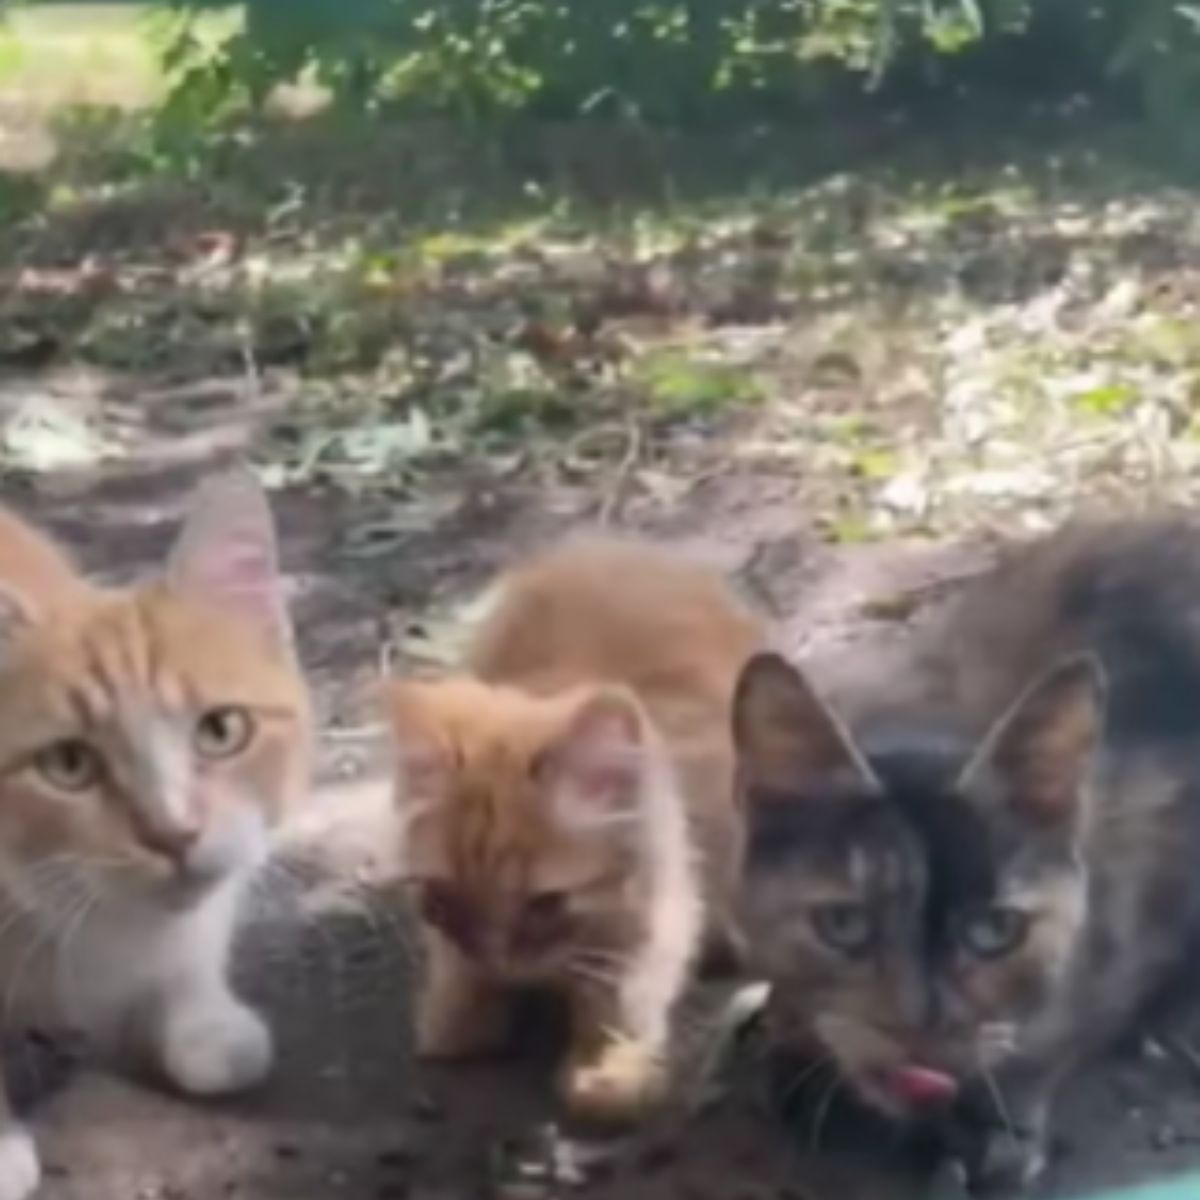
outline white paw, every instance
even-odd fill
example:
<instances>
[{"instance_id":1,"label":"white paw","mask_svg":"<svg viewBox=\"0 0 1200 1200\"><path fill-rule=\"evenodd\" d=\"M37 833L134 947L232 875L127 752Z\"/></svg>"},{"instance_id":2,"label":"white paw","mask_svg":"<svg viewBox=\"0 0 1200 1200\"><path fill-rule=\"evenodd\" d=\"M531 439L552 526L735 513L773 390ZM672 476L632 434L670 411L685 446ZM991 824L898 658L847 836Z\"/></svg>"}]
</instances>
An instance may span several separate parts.
<instances>
[{"instance_id":1,"label":"white paw","mask_svg":"<svg viewBox=\"0 0 1200 1200\"><path fill-rule=\"evenodd\" d=\"M183 1002L167 1013L163 1029L161 1051L162 1066L171 1082L183 1091L196 1096L218 1096L246 1090L261 1082L270 1071L273 1060L273 1041L269 1028L253 1011L230 996L219 996L204 1001Z\"/></svg>"},{"instance_id":2,"label":"white paw","mask_svg":"<svg viewBox=\"0 0 1200 1200\"><path fill-rule=\"evenodd\" d=\"M29 1132L19 1125L9 1125L0 1130L0 1200L26 1200L38 1187L40 1180L40 1169L36 1149Z\"/></svg>"}]
</instances>

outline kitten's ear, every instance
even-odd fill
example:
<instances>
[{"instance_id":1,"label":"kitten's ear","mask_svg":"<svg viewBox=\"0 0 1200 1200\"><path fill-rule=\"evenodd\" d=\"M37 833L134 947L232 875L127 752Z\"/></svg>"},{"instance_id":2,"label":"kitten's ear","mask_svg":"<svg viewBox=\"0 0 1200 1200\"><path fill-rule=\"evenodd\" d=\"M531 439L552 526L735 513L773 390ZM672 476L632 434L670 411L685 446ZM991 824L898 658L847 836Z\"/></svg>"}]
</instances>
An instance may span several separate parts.
<instances>
[{"instance_id":1,"label":"kitten's ear","mask_svg":"<svg viewBox=\"0 0 1200 1200\"><path fill-rule=\"evenodd\" d=\"M565 810L584 822L627 814L637 806L645 769L646 729L640 705L632 693L618 687L607 687L591 692L574 710L561 733L542 755L537 765L538 774L555 790Z\"/></svg>"},{"instance_id":2,"label":"kitten's ear","mask_svg":"<svg viewBox=\"0 0 1200 1200\"><path fill-rule=\"evenodd\" d=\"M392 682L386 685L386 701L396 769L396 803L411 813L417 808L437 803L444 797L450 774L449 754L441 734L429 716L421 694L421 684Z\"/></svg>"},{"instance_id":3,"label":"kitten's ear","mask_svg":"<svg viewBox=\"0 0 1200 1200\"><path fill-rule=\"evenodd\" d=\"M227 606L289 645L292 637L280 583L274 523L265 493L253 475L242 467L214 476L199 487L192 500L181 531L168 558L166 580L173 590Z\"/></svg>"},{"instance_id":4,"label":"kitten's ear","mask_svg":"<svg viewBox=\"0 0 1200 1200\"><path fill-rule=\"evenodd\" d=\"M1105 685L1101 665L1092 655L1082 655L1059 663L1033 682L989 731L962 775L958 786L966 792L988 771L1003 785L1007 803L1028 819L1044 827L1073 822L1083 801L1093 754L1102 736Z\"/></svg>"},{"instance_id":5,"label":"kitten's ear","mask_svg":"<svg viewBox=\"0 0 1200 1200\"><path fill-rule=\"evenodd\" d=\"M765 652L754 655L744 666L736 685L733 708L733 732L740 776L749 782L788 791L815 779L849 773L873 791L878 787L877 779L840 718L819 695L803 673L778 654Z\"/></svg>"}]
</instances>

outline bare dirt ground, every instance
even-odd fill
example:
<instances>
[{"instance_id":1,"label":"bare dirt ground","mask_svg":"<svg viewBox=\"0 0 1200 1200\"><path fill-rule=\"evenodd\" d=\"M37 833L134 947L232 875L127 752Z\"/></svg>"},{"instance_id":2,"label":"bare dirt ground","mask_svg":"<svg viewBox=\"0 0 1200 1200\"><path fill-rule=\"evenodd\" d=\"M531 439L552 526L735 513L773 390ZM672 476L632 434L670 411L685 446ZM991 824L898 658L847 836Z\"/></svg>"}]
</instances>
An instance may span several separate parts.
<instances>
[{"instance_id":1,"label":"bare dirt ground","mask_svg":"<svg viewBox=\"0 0 1200 1200\"><path fill-rule=\"evenodd\" d=\"M496 566L559 530L595 516L596 496L560 490L552 507L539 493L449 474L429 485L445 501L424 528L398 522L387 502L313 490L283 490L275 496L303 651L315 685L325 731L321 779L307 826L291 840L289 882L270 885L247 928L241 961L247 989L273 1013L279 1034L280 1068L263 1093L232 1104L199 1107L105 1074L29 1040L11 1064L31 1101L47 1167L44 1200L460 1200L549 1197L569 1192L612 1200L859 1200L899 1200L922 1195L922 1176L902 1150L828 1106L784 1122L767 1101L762 1067L751 1053L715 1083L686 1097L691 1113L676 1112L605 1157L583 1183L504 1182L506 1162L548 1118L544 1072L534 1060L459 1070L425 1070L411 1062L406 1031L412 967L402 914L374 884L386 874L370 840L312 831L352 827L357 804L373 794L373 742L359 687L377 671L380 645L390 639L415 661L444 657L444 619ZM788 474L742 473L712 472L670 504L624 511L621 522L721 563L776 618L782 645L809 658L835 687L897 666L906 629L987 554L986 548L924 543L826 549L810 532L800 483ZM63 390L102 410L106 424L126 430L124 457L87 469L4 477L4 498L58 532L93 570L118 577L156 564L192 482L217 461L252 448L261 415L236 389L155 393L106 380L0 380L0 408L34 388ZM1153 1176L1200 1161L1200 1082L1183 1023L1155 1040L1149 1038L1072 1087L1063 1109L1059 1150L1046 1195L1059 1196L1096 1184ZM697 1062L716 1037L707 996L685 1022L684 1059ZM382 530L378 555L362 553L372 530Z\"/></svg>"}]
</instances>

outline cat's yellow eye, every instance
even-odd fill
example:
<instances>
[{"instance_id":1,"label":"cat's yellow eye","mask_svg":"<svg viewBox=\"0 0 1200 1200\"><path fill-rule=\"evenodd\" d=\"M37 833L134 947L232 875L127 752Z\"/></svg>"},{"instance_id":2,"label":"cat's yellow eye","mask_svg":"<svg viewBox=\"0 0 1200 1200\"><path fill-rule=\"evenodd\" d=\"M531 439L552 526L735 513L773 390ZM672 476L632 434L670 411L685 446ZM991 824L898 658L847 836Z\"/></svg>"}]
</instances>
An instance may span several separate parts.
<instances>
[{"instance_id":1,"label":"cat's yellow eye","mask_svg":"<svg viewBox=\"0 0 1200 1200\"><path fill-rule=\"evenodd\" d=\"M960 941L971 954L981 958L999 957L1015 950L1026 938L1030 924L1029 914L1011 906L995 905L972 913L961 923L959 931Z\"/></svg>"},{"instance_id":2,"label":"cat's yellow eye","mask_svg":"<svg viewBox=\"0 0 1200 1200\"><path fill-rule=\"evenodd\" d=\"M33 765L44 781L60 792L76 793L88 790L97 785L102 773L103 765L99 753L83 739L67 738L46 746L34 756Z\"/></svg>"},{"instance_id":3,"label":"cat's yellow eye","mask_svg":"<svg viewBox=\"0 0 1200 1200\"><path fill-rule=\"evenodd\" d=\"M211 759L227 758L239 753L247 747L254 733L253 717L243 708L235 706L223 706L208 710L201 715L196 724L194 734L195 749L202 756Z\"/></svg>"},{"instance_id":4,"label":"cat's yellow eye","mask_svg":"<svg viewBox=\"0 0 1200 1200\"><path fill-rule=\"evenodd\" d=\"M810 915L814 930L827 945L846 954L857 955L867 950L874 942L876 931L875 919L871 910L864 904L853 902L831 902L813 906Z\"/></svg>"}]
</instances>

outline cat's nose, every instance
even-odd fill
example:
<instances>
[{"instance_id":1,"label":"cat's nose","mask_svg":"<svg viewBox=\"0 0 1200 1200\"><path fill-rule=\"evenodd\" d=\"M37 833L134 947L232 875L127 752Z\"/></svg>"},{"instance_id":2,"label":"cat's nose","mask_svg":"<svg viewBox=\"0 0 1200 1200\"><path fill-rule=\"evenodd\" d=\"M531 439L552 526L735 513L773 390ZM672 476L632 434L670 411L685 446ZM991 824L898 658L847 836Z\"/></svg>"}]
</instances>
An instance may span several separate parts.
<instances>
[{"instance_id":1,"label":"cat's nose","mask_svg":"<svg viewBox=\"0 0 1200 1200\"><path fill-rule=\"evenodd\" d=\"M147 828L141 831L142 840L149 849L177 864L182 863L197 840L201 831L198 823L191 822Z\"/></svg>"}]
</instances>

